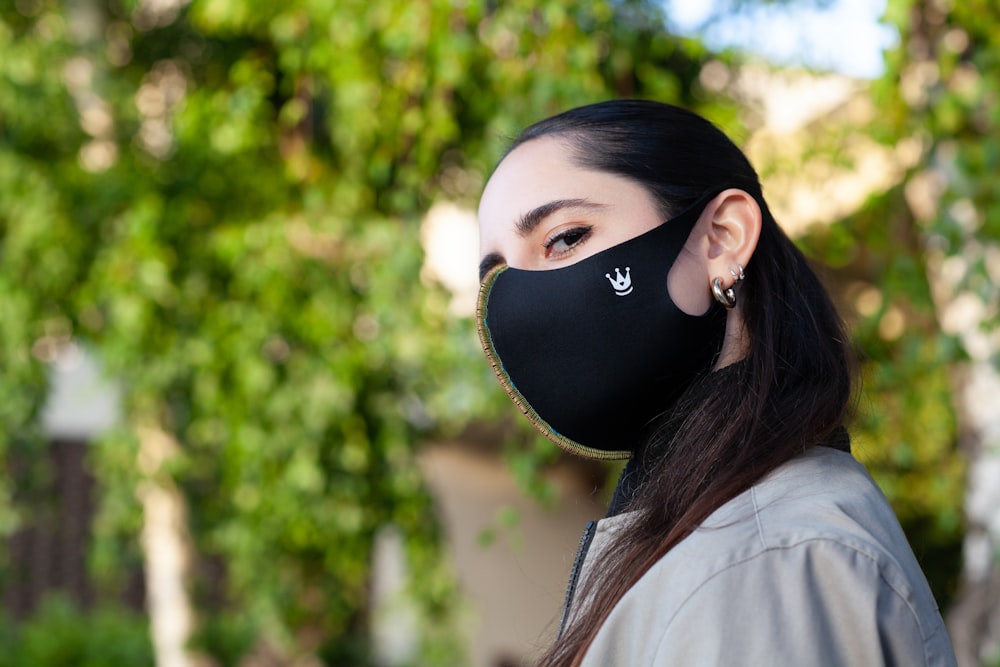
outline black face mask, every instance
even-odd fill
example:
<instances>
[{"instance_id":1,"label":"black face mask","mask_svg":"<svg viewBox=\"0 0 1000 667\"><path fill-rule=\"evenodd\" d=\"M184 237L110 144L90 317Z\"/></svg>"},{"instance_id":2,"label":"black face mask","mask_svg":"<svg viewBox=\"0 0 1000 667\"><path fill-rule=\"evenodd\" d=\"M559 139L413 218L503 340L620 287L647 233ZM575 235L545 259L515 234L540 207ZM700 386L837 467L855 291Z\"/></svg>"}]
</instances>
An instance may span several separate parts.
<instances>
[{"instance_id":1,"label":"black face mask","mask_svg":"<svg viewBox=\"0 0 1000 667\"><path fill-rule=\"evenodd\" d=\"M699 375L709 371L723 341L726 311L713 300L709 311L699 317L685 314L670 299L666 277L707 202L704 196L697 204L650 231L569 266L553 270L531 271L499 266L486 275L480 290L477 314L480 341L500 381L516 405L543 434L565 450L590 458L604 459L627 458L642 445L652 420L670 408Z\"/></svg>"}]
</instances>

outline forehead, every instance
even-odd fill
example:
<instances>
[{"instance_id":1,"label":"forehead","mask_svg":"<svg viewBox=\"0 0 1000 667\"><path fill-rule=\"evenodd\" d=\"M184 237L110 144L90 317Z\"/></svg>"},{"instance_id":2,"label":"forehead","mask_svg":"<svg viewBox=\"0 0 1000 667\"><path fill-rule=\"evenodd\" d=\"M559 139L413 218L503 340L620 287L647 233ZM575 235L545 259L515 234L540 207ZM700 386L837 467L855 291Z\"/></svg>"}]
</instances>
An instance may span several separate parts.
<instances>
[{"instance_id":1,"label":"forehead","mask_svg":"<svg viewBox=\"0 0 1000 667\"><path fill-rule=\"evenodd\" d=\"M559 190L571 183L565 176L577 169L571 158L570 150L565 141L550 137L542 137L527 142L517 147L503 159L489 180L480 199L479 214L480 226L487 224L498 216L509 215L514 209L520 207L526 210L545 203L555 190Z\"/></svg>"},{"instance_id":2,"label":"forehead","mask_svg":"<svg viewBox=\"0 0 1000 667\"><path fill-rule=\"evenodd\" d=\"M556 200L582 199L601 205L612 205L621 199L637 199L644 202L653 201L644 188L630 180L614 174L587 169L575 163L572 149L566 140L555 137L540 137L520 145L504 158L488 182L481 197L478 215L481 233L487 237L512 227L515 221L527 212Z\"/></svg>"}]
</instances>

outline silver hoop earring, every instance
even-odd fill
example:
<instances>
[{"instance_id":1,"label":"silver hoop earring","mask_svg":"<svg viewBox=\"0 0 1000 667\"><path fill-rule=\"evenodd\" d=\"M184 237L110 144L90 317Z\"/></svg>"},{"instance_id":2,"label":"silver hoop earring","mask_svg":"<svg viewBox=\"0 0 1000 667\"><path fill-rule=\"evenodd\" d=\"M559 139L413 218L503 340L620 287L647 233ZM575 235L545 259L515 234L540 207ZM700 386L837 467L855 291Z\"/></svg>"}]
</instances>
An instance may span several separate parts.
<instances>
[{"instance_id":1,"label":"silver hoop earring","mask_svg":"<svg viewBox=\"0 0 1000 667\"><path fill-rule=\"evenodd\" d=\"M722 280L720 277L716 277L712 283L712 289L714 297L717 301L728 309L732 309L736 304L735 293L732 287L728 288L722 288Z\"/></svg>"},{"instance_id":2,"label":"silver hoop earring","mask_svg":"<svg viewBox=\"0 0 1000 667\"><path fill-rule=\"evenodd\" d=\"M732 276L736 282L742 281L745 277L743 264L737 263L736 268L730 267L729 271Z\"/></svg>"}]
</instances>

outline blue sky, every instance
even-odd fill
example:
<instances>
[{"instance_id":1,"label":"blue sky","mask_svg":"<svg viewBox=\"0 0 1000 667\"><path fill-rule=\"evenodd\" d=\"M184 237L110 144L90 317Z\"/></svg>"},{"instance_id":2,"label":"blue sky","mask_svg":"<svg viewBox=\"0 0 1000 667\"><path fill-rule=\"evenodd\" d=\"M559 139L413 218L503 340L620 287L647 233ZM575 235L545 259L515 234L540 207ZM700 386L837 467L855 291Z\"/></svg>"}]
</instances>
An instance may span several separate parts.
<instances>
[{"instance_id":1,"label":"blue sky","mask_svg":"<svg viewBox=\"0 0 1000 667\"><path fill-rule=\"evenodd\" d=\"M738 46L778 64L799 64L836 71L859 78L875 78L881 75L883 68L882 50L891 47L897 40L896 31L878 22L885 9L885 0L833 0L826 9L815 8L816 2L800 1L783 6L763 5L754 11L724 19L712 26L703 37L710 47ZM711 12L714 3L708 0L664 0L669 19L684 34L695 30Z\"/></svg>"}]
</instances>

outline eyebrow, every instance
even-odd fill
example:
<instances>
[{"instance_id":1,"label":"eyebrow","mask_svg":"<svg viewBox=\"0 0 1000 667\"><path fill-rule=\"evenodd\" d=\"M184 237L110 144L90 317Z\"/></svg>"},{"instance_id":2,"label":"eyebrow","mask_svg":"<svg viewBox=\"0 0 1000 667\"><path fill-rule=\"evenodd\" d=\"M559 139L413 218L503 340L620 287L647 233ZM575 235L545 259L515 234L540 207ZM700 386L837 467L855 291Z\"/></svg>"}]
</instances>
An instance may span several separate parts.
<instances>
[{"instance_id":1,"label":"eyebrow","mask_svg":"<svg viewBox=\"0 0 1000 667\"><path fill-rule=\"evenodd\" d=\"M604 209L606 205L593 202L586 199L576 198L572 199L556 200L537 207L519 217L515 224L514 228L519 236L524 237L529 235L548 217L561 210L570 209L577 209L589 211ZM479 276L481 282L489 270L506 260L499 253L491 252L484 256L479 265Z\"/></svg>"},{"instance_id":2,"label":"eyebrow","mask_svg":"<svg viewBox=\"0 0 1000 667\"><path fill-rule=\"evenodd\" d=\"M544 219L558 211L566 209L580 209L587 210L604 209L605 205L578 198L574 199L557 200L541 205L522 215L515 224L515 230L520 237L527 237Z\"/></svg>"}]
</instances>

